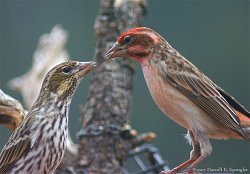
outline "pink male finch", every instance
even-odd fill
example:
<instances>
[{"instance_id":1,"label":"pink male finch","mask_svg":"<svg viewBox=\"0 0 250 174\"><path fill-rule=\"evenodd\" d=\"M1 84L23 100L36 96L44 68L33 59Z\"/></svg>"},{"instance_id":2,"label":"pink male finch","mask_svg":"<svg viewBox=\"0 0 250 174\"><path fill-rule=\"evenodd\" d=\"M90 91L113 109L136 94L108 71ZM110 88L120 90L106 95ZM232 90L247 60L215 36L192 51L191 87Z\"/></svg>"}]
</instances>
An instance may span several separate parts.
<instances>
[{"instance_id":1,"label":"pink male finch","mask_svg":"<svg viewBox=\"0 0 250 174\"><path fill-rule=\"evenodd\" d=\"M212 148L208 138L219 139L227 139L231 138L240 139L245 139L249 141L250 133L250 113L246 110L231 96L213 82L196 67L173 48L166 40L153 30L145 27L131 29L121 35L113 47L107 52L106 59L117 57L128 57L138 61L141 65L146 83L153 98L160 110L171 119L184 128L188 129L187 138L193 147L190 156L191 158L168 173L176 173L189 165L188 172L192 173L195 166L211 153ZM241 121L243 120L245 128L242 128Z\"/></svg>"},{"instance_id":2,"label":"pink male finch","mask_svg":"<svg viewBox=\"0 0 250 174\"><path fill-rule=\"evenodd\" d=\"M45 174L53 173L61 161L65 150L68 130L68 115L69 107L73 95L82 78L92 70L96 66L95 62L82 62L70 61L59 64L49 71L44 80L42 86L39 96L31 109L21 124L12 134L3 149L0 155L0 173L17 174Z\"/></svg>"}]
</instances>

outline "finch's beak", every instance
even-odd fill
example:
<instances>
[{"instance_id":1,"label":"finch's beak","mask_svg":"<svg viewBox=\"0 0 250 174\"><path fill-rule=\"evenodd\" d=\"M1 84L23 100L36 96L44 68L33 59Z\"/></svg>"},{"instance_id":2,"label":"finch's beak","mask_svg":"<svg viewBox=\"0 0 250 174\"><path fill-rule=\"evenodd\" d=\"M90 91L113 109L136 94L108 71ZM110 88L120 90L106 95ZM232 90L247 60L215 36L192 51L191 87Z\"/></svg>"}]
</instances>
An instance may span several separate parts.
<instances>
[{"instance_id":1,"label":"finch's beak","mask_svg":"<svg viewBox=\"0 0 250 174\"><path fill-rule=\"evenodd\" d=\"M115 43L111 49L109 50L105 56L105 60L116 57L120 57L122 53L124 50L118 43Z\"/></svg>"},{"instance_id":2,"label":"finch's beak","mask_svg":"<svg viewBox=\"0 0 250 174\"><path fill-rule=\"evenodd\" d=\"M76 75L77 73L78 78L82 78L90 72L96 67L96 62L91 61L89 62L81 62L78 64L78 68L76 69L78 69Z\"/></svg>"}]
</instances>

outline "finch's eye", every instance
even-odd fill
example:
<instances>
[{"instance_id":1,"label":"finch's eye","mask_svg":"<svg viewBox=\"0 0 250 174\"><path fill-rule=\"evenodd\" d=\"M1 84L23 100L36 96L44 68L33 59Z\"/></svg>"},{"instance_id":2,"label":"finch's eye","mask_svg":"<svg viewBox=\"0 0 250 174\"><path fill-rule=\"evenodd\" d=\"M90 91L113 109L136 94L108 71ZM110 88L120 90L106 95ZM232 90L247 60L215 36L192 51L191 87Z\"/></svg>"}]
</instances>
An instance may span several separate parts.
<instances>
[{"instance_id":1,"label":"finch's eye","mask_svg":"<svg viewBox=\"0 0 250 174\"><path fill-rule=\"evenodd\" d=\"M132 39L131 36L125 36L124 38L124 42L127 44L129 44L130 43Z\"/></svg>"},{"instance_id":2,"label":"finch's eye","mask_svg":"<svg viewBox=\"0 0 250 174\"><path fill-rule=\"evenodd\" d=\"M62 70L63 72L67 74L68 73L73 69L70 67L64 67Z\"/></svg>"}]
</instances>

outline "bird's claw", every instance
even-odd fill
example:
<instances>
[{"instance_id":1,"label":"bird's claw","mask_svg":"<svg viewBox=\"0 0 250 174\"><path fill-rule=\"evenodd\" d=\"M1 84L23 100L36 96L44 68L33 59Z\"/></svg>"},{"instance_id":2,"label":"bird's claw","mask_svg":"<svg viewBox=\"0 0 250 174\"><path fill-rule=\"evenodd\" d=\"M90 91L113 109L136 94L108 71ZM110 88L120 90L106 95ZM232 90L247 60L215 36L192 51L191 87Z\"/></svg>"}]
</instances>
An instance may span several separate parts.
<instances>
[{"instance_id":1,"label":"bird's claw","mask_svg":"<svg viewBox=\"0 0 250 174\"><path fill-rule=\"evenodd\" d=\"M190 169L182 173L183 172L178 172L176 168L172 169L172 170L167 172L165 171L161 171L160 174L200 174L192 169Z\"/></svg>"},{"instance_id":2,"label":"bird's claw","mask_svg":"<svg viewBox=\"0 0 250 174\"><path fill-rule=\"evenodd\" d=\"M189 169L182 174L198 174L200 173L196 171L192 168L190 169Z\"/></svg>"}]
</instances>

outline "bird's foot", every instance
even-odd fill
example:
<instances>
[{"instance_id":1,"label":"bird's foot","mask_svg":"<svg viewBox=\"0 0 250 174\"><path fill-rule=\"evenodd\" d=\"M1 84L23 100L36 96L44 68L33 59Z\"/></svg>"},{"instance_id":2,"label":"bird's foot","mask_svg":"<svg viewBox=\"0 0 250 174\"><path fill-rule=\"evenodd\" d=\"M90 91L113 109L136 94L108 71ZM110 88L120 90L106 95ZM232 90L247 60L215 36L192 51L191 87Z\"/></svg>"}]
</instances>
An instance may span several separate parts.
<instances>
[{"instance_id":1,"label":"bird's foot","mask_svg":"<svg viewBox=\"0 0 250 174\"><path fill-rule=\"evenodd\" d=\"M195 170L194 168L188 168L190 169L186 169L188 170L183 173L184 174L200 174L196 171Z\"/></svg>"},{"instance_id":2,"label":"bird's foot","mask_svg":"<svg viewBox=\"0 0 250 174\"><path fill-rule=\"evenodd\" d=\"M180 173L185 174L198 174L200 173L196 171L195 168L188 168L186 171L182 172L178 172L178 170L179 169L175 168L171 170L166 172L167 171L161 171L161 173L159 174L176 174Z\"/></svg>"}]
</instances>

